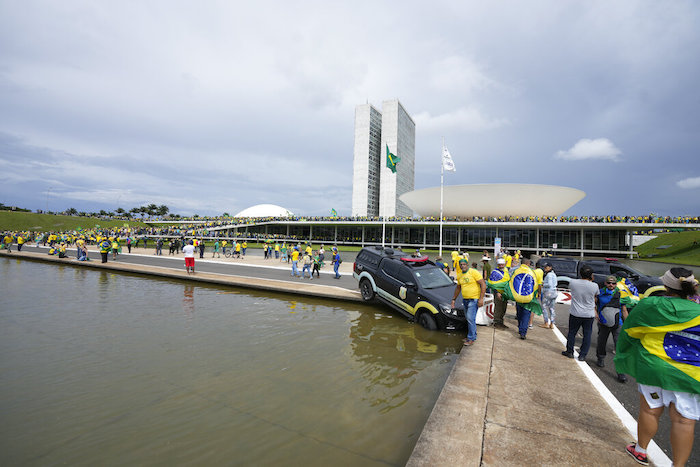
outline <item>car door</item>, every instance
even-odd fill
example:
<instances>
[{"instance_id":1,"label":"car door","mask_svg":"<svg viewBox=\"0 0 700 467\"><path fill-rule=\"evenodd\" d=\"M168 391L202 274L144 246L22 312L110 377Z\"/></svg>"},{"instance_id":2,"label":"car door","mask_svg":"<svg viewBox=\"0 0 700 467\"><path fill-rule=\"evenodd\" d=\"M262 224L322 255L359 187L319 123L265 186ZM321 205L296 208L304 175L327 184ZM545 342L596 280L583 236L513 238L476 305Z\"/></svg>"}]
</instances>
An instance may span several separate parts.
<instances>
[{"instance_id":1,"label":"car door","mask_svg":"<svg viewBox=\"0 0 700 467\"><path fill-rule=\"evenodd\" d=\"M404 300L407 295L407 289L404 283L399 278L402 267L396 260L385 259L381 263L378 275L378 284L377 282L379 296L385 301L401 311L413 315L410 311L413 308L407 304Z\"/></svg>"},{"instance_id":2,"label":"car door","mask_svg":"<svg viewBox=\"0 0 700 467\"><path fill-rule=\"evenodd\" d=\"M418 301L418 289L415 277L410 270L410 266L400 265L398 272L397 279L399 283L399 298L408 306L407 311L412 314L415 314L415 306Z\"/></svg>"}]
</instances>

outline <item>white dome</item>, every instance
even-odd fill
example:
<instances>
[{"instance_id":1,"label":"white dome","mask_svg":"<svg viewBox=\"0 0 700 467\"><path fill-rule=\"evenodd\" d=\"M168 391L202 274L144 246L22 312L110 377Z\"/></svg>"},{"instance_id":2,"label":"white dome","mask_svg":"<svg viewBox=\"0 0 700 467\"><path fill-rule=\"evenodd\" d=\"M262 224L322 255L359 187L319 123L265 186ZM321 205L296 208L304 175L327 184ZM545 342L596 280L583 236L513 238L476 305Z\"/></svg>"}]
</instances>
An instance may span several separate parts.
<instances>
[{"instance_id":1,"label":"white dome","mask_svg":"<svg viewBox=\"0 0 700 467\"><path fill-rule=\"evenodd\" d=\"M581 190L561 186L518 184L474 184L468 185L444 186L443 217L468 217L477 216L482 217L497 216L559 216L587 195ZM440 217L440 186L404 193L399 198L420 216L427 217L431 216Z\"/></svg>"},{"instance_id":2,"label":"white dome","mask_svg":"<svg viewBox=\"0 0 700 467\"><path fill-rule=\"evenodd\" d=\"M293 213L281 206L269 204L260 204L252 206L241 211L234 215L233 217L239 218L246 217L288 217L293 216Z\"/></svg>"}]
</instances>

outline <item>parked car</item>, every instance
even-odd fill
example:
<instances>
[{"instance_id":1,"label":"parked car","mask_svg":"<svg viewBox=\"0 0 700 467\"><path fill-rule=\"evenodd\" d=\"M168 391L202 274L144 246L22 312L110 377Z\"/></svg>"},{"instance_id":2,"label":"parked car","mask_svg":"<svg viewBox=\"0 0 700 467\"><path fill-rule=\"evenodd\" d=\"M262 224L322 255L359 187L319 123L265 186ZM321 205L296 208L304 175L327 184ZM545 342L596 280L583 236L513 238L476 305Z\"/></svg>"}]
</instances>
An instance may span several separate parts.
<instances>
[{"instance_id":1,"label":"parked car","mask_svg":"<svg viewBox=\"0 0 700 467\"><path fill-rule=\"evenodd\" d=\"M367 247L359 251L353 266L353 276L357 279L362 297L367 302L379 300L428 329L455 330L467 327L462 304L458 303L455 308L451 308L451 301L455 291L455 283L448 275L425 256L417 257L388 248L376 247Z\"/></svg>"},{"instance_id":2,"label":"parked car","mask_svg":"<svg viewBox=\"0 0 700 467\"><path fill-rule=\"evenodd\" d=\"M572 278L580 278L580 270L585 264L592 268L594 276L594 280L602 289L607 275L616 275L621 271L627 274L630 282L635 285L639 293L640 297L654 295L663 293L665 289L658 277L648 276L614 259L596 260L578 260L574 258L566 257L547 257L539 260L537 264L540 268L543 261L551 264L558 280L558 287L563 288L568 288L569 282Z\"/></svg>"}]
</instances>

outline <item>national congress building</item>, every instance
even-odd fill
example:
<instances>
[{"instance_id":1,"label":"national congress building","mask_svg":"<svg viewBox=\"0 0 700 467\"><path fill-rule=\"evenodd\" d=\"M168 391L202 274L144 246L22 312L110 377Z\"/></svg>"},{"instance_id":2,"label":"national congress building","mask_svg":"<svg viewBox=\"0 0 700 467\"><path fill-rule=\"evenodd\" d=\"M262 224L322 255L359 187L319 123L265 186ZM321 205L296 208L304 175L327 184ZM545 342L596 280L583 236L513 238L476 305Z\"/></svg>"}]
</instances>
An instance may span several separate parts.
<instances>
[{"instance_id":1,"label":"national congress building","mask_svg":"<svg viewBox=\"0 0 700 467\"><path fill-rule=\"evenodd\" d=\"M400 200L400 196L414 190L415 166L415 123L398 99L383 101L381 112L371 104L357 105L355 113L354 151L352 202L352 217L413 217L413 210ZM387 149L401 159L396 166L396 174L386 166Z\"/></svg>"}]
</instances>

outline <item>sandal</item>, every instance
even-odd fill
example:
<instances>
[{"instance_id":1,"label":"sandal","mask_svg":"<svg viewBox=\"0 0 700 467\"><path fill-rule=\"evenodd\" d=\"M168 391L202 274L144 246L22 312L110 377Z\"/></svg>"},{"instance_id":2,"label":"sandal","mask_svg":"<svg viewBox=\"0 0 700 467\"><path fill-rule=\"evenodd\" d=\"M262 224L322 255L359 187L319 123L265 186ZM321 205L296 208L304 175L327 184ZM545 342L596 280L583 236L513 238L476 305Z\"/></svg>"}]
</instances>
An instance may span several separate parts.
<instances>
[{"instance_id":1,"label":"sandal","mask_svg":"<svg viewBox=\"0 0 700 467\"><path fill-rule=\"evenodd\" d=\"M648 459L646 454L643 454L636 451L636 443L632 443L627 445L626 449L627 453L631 456L640 464L645 465L649 465Z\"/></svg>"}]
</instances>

